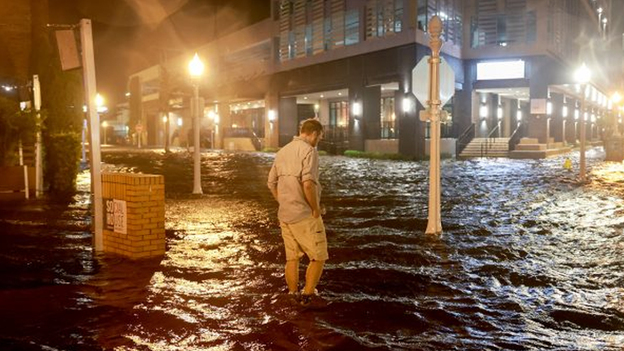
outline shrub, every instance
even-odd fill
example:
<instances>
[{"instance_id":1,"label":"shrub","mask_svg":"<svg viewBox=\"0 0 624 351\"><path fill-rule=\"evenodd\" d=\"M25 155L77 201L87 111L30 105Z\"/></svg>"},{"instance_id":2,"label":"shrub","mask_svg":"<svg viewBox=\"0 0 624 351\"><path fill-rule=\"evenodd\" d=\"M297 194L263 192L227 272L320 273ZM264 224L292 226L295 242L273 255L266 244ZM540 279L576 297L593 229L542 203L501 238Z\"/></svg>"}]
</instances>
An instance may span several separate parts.
<instances>
[{"instance_id":1,"label":"shrub","mask_svg":"<svg viewBox=\"0 0 624 351\"><path fill-rule=\"evenodd\" d=\"M17 150L19 141L32 143L35 133L35 115L29 112L20 112L18 103L12 100L0 96L0 166L5 165L14 165L18 163L18 155Z\"/></svg>"},{"instance_id":2,"label":"shrub","mask_svg":"<svg viewBox=\"0 0 624 351\"><path fill-rule=\"evenodd\" d=\"M49 190L52 195L64 197L71 196L76 192L76 181L79 165L81 147L80 134L69 131L68 133L61 133L46 135L45 139L46 149L45 160L46 164L45 174L50 186Z\"/></svg>"},{"instance_id":3,"label":"shrub","mask_svg":"<svg viewBox=\"0 0 624 351\"><path fill-rule=\"evenodd\" d=\"M344 152L344 156L358 158L378 159L381 160L395 160L408 161L413 160L415 158L399 154L390 154L375 152L366 152L355 150L347 150Z\"/></svg>"}]
</instances>

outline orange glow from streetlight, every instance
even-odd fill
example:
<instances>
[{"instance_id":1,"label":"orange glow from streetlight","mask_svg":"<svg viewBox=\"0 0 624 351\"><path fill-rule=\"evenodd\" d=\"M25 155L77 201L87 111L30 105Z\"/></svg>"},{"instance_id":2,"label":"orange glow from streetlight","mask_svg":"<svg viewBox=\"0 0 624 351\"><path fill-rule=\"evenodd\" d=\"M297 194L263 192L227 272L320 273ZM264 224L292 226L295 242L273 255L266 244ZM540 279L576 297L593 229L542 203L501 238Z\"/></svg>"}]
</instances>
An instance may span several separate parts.
<instances>
[{"instance_id":1,"label":"orange glow from streetlight","mask_svg":"<svg viewBox=\"0 0 624 351\"><path fill-rule=\"evenodd\" d=\"M191 76L196 78L200 77L203 73L204 69L204 65L196 52L193 58L189 63L189 72Z\"/></svg>"}]
</instances>

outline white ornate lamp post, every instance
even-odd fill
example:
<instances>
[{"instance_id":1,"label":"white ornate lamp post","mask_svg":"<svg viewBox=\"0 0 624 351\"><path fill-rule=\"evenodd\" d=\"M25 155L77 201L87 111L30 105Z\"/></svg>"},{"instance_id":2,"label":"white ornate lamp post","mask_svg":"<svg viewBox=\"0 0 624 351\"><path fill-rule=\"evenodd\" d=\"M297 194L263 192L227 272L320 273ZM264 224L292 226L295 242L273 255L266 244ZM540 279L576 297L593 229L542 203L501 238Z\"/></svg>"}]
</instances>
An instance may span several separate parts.
<instances>
[{"instance_id":1,"label":"white ornate lamp post","mask_svg":"<svg viewBox=\"0 0 624 351\"><path fill-rule=\"evenodd\" d=\"M586 181L586 160L585 156L586 140L586 130L585 111L585 107L586 93L587 85L591 77L591 72L584 62L575 74L575 79L581 86L581 93L582 97L581 102L581 108L580 115L581 119L580 138L580 172L579 177L581 181Z\"/></svg>"},{"instance_id":2,"label":"white ornate lamp post","mask_svg":"<svg viewBox=\"0 0 624 351\"><path fill-rule=\"evenodd\" d=\"M108 124L107 121L103 121L101 125L102 125L103 133L103 142L101 143L102 145L107 144L107 138L106 136Z\"/></svg>"},{"instance_id":3,"label":"white ornate lamp post","mask_svg":"<svg viewBox=\"0 0 624 351\"><path fill-rule=\"evenodd\" d=\"M620 136L619 129L618 114L620 106L621 105L619 105L622 100L622 96L617 91L612 95L611 100L612 104L613 103L612 109L613 127L613 135L618 137Z\"/></svg>"},{"instance_id":4,"label":"white ornate lamp post","mask_svg":"<svg viewBox=\"0 0 624 351\"><path fill-rule=\"evenodd\" d=\"M438 16L434 16L430 21L429 26L431 56L429 60L429 98L428 103L430 107L428 113L431 128L430 147L430 173L428 221L426 229L426 234L439 234L442 232L440 208L440 122L442 115L441 111L442 103L440 99L440 52L443 42L440 37L443 29L442 22Z\"/></svg>"},{"instance_id":5,"label":"white ornate lamp post","mask_svg":"<svg viewBox=\"0 0 624 351\"><path fill-rule=\"evenodd\" d=\"M190 75L194 86L194 97L191 104L191 111L193 112L194 128L194 178L193 194L202 194L201 181L200 156L200 113L201 115L199 99L199 80L204 70L204 65L196 52L194 58L190 61L188 66Z\"/></svg>"}]
</instances>

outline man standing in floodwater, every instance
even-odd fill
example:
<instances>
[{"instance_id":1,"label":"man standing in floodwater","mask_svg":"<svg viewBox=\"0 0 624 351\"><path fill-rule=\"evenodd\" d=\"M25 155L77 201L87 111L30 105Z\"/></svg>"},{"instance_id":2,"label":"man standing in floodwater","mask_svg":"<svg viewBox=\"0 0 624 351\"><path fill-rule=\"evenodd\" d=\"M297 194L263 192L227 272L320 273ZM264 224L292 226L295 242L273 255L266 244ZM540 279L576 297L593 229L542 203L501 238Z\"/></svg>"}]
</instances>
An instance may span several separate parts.
<instances>
[{"instance_id":1,"label":"man standing in floodwater","mask_svg":"<svg viewBox=\"0 0 624 351\"><path fill-rule=\"evenodd\" d=\"M323 135L323 127L317 119L306 119L300 127L300 135L295 137L277 153L268 178L268 187L279 204L278 216L282 232L286 256L285 277L289 292L293 296L298 298L300 304L306 306L310 304L323 270L324 264L328 257L327 242L325 228L322 220L320 203L321 189L319 181L319 157L316 148ZM305 252L310 261L306 271L305 285L300 297L298 294L299 272L299 263Z\"/></svg>"}]
</instances>

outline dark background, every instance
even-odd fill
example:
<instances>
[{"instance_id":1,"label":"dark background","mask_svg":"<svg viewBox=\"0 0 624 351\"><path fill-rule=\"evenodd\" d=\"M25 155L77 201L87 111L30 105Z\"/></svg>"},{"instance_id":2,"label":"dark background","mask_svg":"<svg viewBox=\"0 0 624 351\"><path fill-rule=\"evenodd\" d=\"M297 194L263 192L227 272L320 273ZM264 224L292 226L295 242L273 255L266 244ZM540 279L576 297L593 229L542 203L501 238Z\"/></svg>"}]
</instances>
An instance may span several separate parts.
<instances>
[{"instance_id":1,"label":"dark background","mask_svg":"<svg viewBox=\"0 0 624 351\"><path fill-rule=\"evenodd\" d=\"M105 97L110 108L114 108L115 104L124 101L127 88L127 79L129 75L158 63L163 51L167 51L169 55L186 54L194 51L200 46L216 38L227 34L268 17L270 12L270 0L109 0L105 1L85 0L49 0L51 24L77 24L81 18L92 19L93 28L96 74L98 91ZM211 18L216 15L216 21Z\"/></svg>"}]
</instances>

